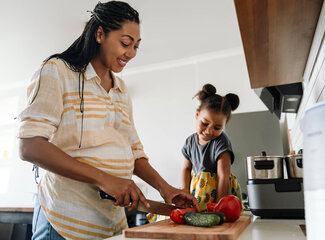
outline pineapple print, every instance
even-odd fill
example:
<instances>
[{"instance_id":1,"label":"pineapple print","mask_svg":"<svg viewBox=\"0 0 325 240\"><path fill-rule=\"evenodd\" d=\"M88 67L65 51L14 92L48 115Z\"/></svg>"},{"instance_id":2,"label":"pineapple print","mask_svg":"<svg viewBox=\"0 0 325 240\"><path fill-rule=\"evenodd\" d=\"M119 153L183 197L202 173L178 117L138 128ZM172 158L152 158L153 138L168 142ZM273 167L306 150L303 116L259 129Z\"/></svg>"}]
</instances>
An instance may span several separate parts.
<instances>
[{"instance_id":1,"label":"pineapple print","mask_svg":"<svg viewBox=\"0 0 325 240\"><path fill-rule=\"evenodd\" d=\"M208 193L206 193L205 196L204 202L207 203L209 202L210 198L210 194Z\"/></svg>"},{"instance_id":2,"label":"pineapple print","mask_svg":"<svg viewBox=\"0 0 325 240\"><path fill-rule=\"evenodd\" d=\"M200 186L199 184L200 188L203 188L205 185L205 180L203 179L200 180Z\"/></svg>"}]
</instances>

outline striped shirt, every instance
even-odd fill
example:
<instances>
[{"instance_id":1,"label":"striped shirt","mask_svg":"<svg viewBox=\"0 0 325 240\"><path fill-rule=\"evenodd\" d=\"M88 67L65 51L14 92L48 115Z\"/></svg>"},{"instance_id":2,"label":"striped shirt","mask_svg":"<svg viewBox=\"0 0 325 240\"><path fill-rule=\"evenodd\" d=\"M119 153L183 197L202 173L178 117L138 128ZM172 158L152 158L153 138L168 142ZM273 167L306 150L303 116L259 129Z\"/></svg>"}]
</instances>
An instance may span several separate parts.
<instances>
[{"instance_id":1,"label":"striped shirt","mask_svg":"<svg viewBox=\"0 0 325 240\"><path fill-rule=\"evenodd\" d=\"M18 136L20 138L29 138L37 136L45 137L53 144L72 157L79 161L95 167L115 176L130 179L133 173L135 159L147 157L144 152L133 123L131 102L124 83L120 78L113 76L114 85L108 93L100 84L100 79L91 64L88 64L85 74L84 88L83 129L81 139L82 116L80 104L81 100L80 91L82 84L79 85L79 73L71 71L61 59L52 59L35 73L28 89L28 105L19 116L21 121ZM98 188L94 185L74 180L46 171L38 186L38 194L41 205L49 221L58 233L67 239L103 239L119 233L128 226L123 208L113 205L111 201L99 199Z\"/></svg>"}]
</instances>

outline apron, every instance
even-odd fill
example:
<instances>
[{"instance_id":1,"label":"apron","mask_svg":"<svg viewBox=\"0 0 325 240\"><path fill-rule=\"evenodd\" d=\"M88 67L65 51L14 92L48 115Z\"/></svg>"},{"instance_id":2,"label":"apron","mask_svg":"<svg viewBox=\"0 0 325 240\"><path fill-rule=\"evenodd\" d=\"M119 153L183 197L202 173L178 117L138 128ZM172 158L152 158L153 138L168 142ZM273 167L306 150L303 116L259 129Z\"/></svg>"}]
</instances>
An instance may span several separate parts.
<instances>
[{"instance_id":1,"label":"apron","mask_svg":"<svg viewBox=\"0 0 325 240\"><path fill-rule=\"evenodd\" d=\"M191 178L190 190L191 194L197 199L201 211L206 211L206 204L212 202L216 202L217 196L217 185L218 187L217 173L209 172L200 172L196 175L192 170L191 174L192 180ZM228 194L231 194L237 197L242 201L241 189L238 181L234 174L231 173L229 177L229 190ZM242 210L245 209L242 203Z\"/></svg>"}]
</instances>

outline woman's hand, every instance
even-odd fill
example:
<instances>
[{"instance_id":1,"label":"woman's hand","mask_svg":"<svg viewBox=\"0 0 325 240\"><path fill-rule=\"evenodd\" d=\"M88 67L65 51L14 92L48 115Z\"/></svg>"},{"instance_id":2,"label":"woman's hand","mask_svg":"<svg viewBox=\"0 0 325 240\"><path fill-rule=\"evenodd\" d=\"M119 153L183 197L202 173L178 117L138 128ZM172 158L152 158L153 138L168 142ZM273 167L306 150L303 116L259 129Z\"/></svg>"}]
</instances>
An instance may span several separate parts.
<instances>
[{"instance_id":1,"label":"woman's hand","mask_svg":"<svg viewBox=\"0 0 325 240\"><path fill-rule=\"evenodd\" d=\"M177 206L179 206L187 208L195 208L198 213L200 210L197 200L194 196L188 193L183 190L175 188L169 185L167 185L167 186L161 189L160 192L161 196L163 197L166 203L170 204L174 204Z\"/></svg>"},{"instance_id":2,"label":"woman's hand","mask_svg":"<svg viewBox=\"0 0 325 240\"><path fill-rule=\"evenodd\" d=\"M144 205L148 207L150 206L148 202L143 194L139 188L134 182L133 180L120 178L107 174L106 173L104 177L103 175L103 180L100 181L103 182L99 185L100 189L110 195L116 199L114 203L115 206L128 207L128 210L130 211L135 210L140 200Z\"/></svg>"},{"instance_id":3,"label":"woman's hand","mask_svg":"<svg viewBox=\"0 0 325 240\"><path fill-rule=\"evenodd\" d=\"M175 188L170 185L159 175L157 171L153 169L151 165L148 163L147 159L141 158L135 160L135 165L134 174L136 175L145 181L159 191L161 195L164 199L166 203L170 204L174 203L176 205L186 207L192 207L196 209L196 211L200 211L198 203L195 197L188 193L182 190Z\"/></svg>"}]
</instances>

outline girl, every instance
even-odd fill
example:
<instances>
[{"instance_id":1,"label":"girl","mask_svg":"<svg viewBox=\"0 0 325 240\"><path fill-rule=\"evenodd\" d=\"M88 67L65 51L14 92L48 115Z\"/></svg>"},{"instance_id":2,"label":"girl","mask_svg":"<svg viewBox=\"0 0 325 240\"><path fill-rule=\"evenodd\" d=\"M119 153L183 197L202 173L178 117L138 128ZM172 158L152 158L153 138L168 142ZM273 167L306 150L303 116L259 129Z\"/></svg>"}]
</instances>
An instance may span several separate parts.
<instances>
[{"instance_id":1,"label":"girl","mask_svg":"<svg viewBox=\"0 0 325 240\"><path fill-rule=\"evenodd\" d=\"M124 2L113 1L97 4L80 37L64 52L50 56L35 74L28 89L29 103L25 110L20 114L21 123L19 131L21 158L47 170L38 185L38 193L35 205L33 224L33 239L103 239L119 233L128 226L123 207L129 206L129 210L135 209L139 201L149 204L141 191L131 179L133 173L157 189L166 202L181 205L198 207L196 199L191 195L169 185L149 164L133 123L131 102L124 82L112 73L121 72L128 62L135 57L141 40L140 36L138 12ZM101 189L115 198L116 202L109 200L101 200L98 193Z\"/></svg>"},{"instance_id":2,"label":"girl","mask_svg":"<svg viewBox=\"0 0 325 240\"><path fill-rule=\"evenodd\" d=\"M196 95L201 103L196 112L196 132L187 138L182 150L185 160L182 176L182 188L186 191L191 193L199 201L200 210L206 210L206 204L210 202L217 202L223 197L229 194L233 194L242 200L240 186L235 176L230 173L230 167L234 160L234 156L230 142L223 130L231 116L231 112L237 108L239 104L239 99L237 95L230 93L223 97L216 93L216 88L210 84L206 84Z\"/></svg>"}]
</instances>

